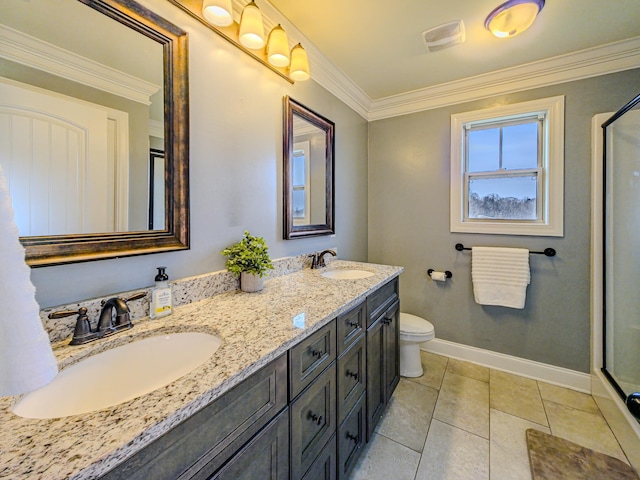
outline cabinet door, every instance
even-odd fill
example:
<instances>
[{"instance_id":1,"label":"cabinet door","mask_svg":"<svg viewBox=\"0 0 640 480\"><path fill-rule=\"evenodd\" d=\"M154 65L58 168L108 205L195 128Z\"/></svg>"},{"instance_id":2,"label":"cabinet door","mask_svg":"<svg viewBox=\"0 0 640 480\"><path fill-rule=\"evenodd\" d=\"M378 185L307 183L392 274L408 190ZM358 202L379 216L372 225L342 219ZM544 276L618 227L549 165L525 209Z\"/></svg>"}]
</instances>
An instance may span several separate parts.
<instances>
[{"instance_id":1,"label":"cabinet door","mask_svg":"<svg viewBox=\"0 0 640 480\"><path fill-rule=\"evenodd\" d=\"M364 392L366 388L366 341L364 335L360 335L359 339L341 356L338 359L337 364L338 414L338 424L341 424L347 415Z\"/></svg>"},{"instance_id":2,"label":"cabinet door","mask_svg":"<svg viewBox=\"0 0 640 480\"><path fill-rule=\"evenodd\" d=\"M291 471L293 479L300 479L313 463L336 430L336 367L335 362L330 366L290 405L291 419Z\"/></svg>"},{"instance_id":3,"label":"cabinet door","mask_svg":"<svg viewBox=\"0 0 640 480\"><path fill-rule=\"evenodd\" d=\"M208 479L210 480L289 480L289 424L288 411L284 411L277 418L246 445L222 468Z\"/></svg>"},{"instance_id":4,"label":"cabinet door","mask_svg":"<svg viewBox=\"0 0 640 480\"><path fill-rule=\"evenodd\" d=\"M399 301L396 300L369 328L367 333L367 441L369 440L389 401L400 379L399 370Z\"/></svg>"},{"instance_id":5,"label":"cabinet door","mask_svg":"<svg viewBox=\"0 0 640 480\"><path fill-rule=\"evenodd\" d=\"M343 424L339 427L338 434L338 479L343 480L348 478L360 455L365 444L366 430L366 410L365 395L363 394L347 416Z\"/></svg>"},{"instance_id":6,"label":"cabinet door","mask_svg":"<svg viewBox=\"0 0 640 480\"><path fill-rule=\"evenodd\" d=\"M385 389L385 403L388 403L400 379L399 368L399 303L397 300L385 313L382 320L384 324L384 347Z\"/></svg>"},{"instance_id":7,"label":"cabinet door","mask_svg":"<svg viewBox=\"0 0 640 480\"><path fill-rule=\"evenodd\" d=\"M337 462L336 439L335 435L334 435L312 465L304 476L302 480L336 480L337 476Z\"/></svg>"},{"instance_id":8,"label":"cabinet door","mask_svg":"<svg viewBox=\"0 0 640 480\"><path fill-rule=\"evenodd\" d=\"M367 405L367 441L369 441L386 405L385 386L384 376L385 372L384 357L385 344L384 331L384 323L380 319L370 326L367 332L367 344L366 348L367 362L367 387L366 391Z\"/></svg>"}]
</instances>

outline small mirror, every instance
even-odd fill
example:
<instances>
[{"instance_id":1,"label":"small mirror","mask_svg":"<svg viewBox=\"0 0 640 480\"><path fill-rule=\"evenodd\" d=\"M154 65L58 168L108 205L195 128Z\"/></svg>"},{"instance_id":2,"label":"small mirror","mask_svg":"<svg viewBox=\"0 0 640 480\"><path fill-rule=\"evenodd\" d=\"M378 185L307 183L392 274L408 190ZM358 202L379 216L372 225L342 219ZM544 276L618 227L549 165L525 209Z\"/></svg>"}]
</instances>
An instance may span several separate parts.
<instances>
[{"instance_id":1,"label":"small mirror","mask_svg":"<svg viewBox=\"0 0 640 480\"><path fill-rule=\"evenodd\" d=\"M284 166L283 170L284 174L284 239L290 239L312 236L335 234L334 219L334 123L287 96L284 99Z\"/></svg>"}]
</instances>

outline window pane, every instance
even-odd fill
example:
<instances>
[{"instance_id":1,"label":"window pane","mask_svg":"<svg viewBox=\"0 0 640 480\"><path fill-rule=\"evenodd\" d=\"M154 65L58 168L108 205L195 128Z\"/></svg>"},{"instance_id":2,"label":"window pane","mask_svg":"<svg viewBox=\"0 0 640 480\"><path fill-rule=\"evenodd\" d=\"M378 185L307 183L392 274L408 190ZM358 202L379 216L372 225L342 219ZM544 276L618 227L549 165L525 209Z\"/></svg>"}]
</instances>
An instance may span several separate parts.
<instances>
[{"instance_id":1,"label":"window pane","mask_svg":"<svg viewBox=\"0 0 640 480\"><path fill-rule=\"evenodd\" d=\"M537 168L538 164L538 121L523 124L507 126L503 128L503 160L502 168L511 170L518 169Z\"/></svg>"},{"instance_id":2,"label":"window pane","mask_svg":"<svg viewBox=\"0 0 640 480\"><path fill-rule=\"evenodd\" d=\"M468 214L469 218L480 219L537 220L537 175L511 177L473 178L469 180L469 195Z\"/></svg>"},{"instance_id":3,"label":"window pane","mask_svg":"<svg viewBox=\"0 0 640 480\"><path fill-rule=\"evenodd\" d=\"M485 129L473 130L468 131L468 172L495 171L499 169L500 128Z\"/></svg>"},{"instance_id":4,"label":"window pane","mask_svg":"<svg viewBox=\"0 0 640 480\"><path fill-rule=\"evenodd\" d=\"M303 218L306 216L305 207L305 194L306 194L304 189L295 189L292 196L293 212L293 218Z\"/></svg>"}]
</instances>

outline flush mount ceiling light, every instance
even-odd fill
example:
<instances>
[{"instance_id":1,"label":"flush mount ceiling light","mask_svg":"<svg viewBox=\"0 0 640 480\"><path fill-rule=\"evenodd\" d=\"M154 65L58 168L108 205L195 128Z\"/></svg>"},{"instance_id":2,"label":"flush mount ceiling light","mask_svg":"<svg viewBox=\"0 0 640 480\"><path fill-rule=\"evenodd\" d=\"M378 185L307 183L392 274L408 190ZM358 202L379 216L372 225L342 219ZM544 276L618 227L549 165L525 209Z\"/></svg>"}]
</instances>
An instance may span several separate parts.
<instances>
[{"instance_id":1,"label":"flush mount ceiling light","mask_svg":"<svg viewBox=\"0 0 640 480\"><path fill-rule=\"evenodd\" d=\"M206 20L210 23L217 26L229 26L233 24L232 7L231 0L204 0L203 2L202 13Z\"/></svg>"},{"instance_id":2,"label":"flush mount ceiling light","mask_svg":"<svg viewBox=\"0 0 640 480\"><path fill-rule=\"evenodd\" d=\"M545 0L509 0L494 9L487 17L484 24L487 29L491 31L494 36L502 38L514 36L524 31L532 25L539 13L545 5Z\"/></svg>"}]
</instances>

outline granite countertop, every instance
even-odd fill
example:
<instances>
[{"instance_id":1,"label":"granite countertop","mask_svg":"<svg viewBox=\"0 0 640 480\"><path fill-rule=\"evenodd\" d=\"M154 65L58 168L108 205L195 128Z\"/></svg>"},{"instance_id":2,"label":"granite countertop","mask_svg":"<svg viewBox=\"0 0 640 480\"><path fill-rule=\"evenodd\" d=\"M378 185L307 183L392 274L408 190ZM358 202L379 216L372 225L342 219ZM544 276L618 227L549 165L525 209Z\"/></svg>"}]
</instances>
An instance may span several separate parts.
<instances>
[{"instance_id":1,"label":"granite countertop","mask_svg":"<svg viewBox=\"0 0 640 480\"><path fill-rule=\"evenodd\" d=\"M340 314L356 305L375 289L402 273L404 268L355 262L334 261L325 270L305 269L266 281L264 290L258 293L230 292L176 308L173 314L161 319L140 321L130 330L94 343L72 347L63 342L54 345L54 351L61 369L83 358L131 341L162 333L196 331L212 333L222 339L222 346L207 362L170 384L135 399L104 410L62 418L42 420L24 419L9 411L16 398L0 398L2 433L0 440L0 478L21 479L90 479L103 474L200 409ZM371 271L374 276L356 280L330 280L320 275L323 271L353 268ZM304 316L305 328L293 326L294 316L299 321Z\"/></svg>"}]
</instances>

